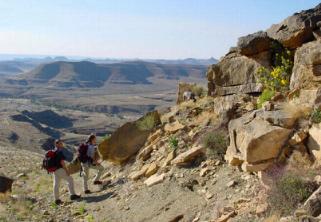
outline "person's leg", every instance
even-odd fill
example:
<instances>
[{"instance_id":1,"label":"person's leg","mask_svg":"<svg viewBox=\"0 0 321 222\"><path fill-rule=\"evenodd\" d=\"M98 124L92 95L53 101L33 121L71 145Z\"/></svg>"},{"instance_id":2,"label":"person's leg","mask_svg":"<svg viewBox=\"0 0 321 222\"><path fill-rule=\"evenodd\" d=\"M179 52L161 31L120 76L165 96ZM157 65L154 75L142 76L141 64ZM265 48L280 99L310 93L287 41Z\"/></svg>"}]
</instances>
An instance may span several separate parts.
<instances>
[{"instance_id":1,"label":"person's leg","mask_svg":"<svg viewBox=\"0 0 321 222\"><path fill-rule=\"evenodd\" d=\"M81 166L82 164L83 175L82 173L83 179L83 187L84 191L90 190L88 188L89 171L89 165L86 163L82 163Z\"/></svg>"},{"instance_id":2,"label":"person's leg","mask_svg":"<svg viewBox=\"0 0 321 222\"><path fill-rule=\"evenodd\" d=\"M93 165L92 168L93 168L98 171L97 172L97 173L94 179L94 183L95 181L99 181L102 174L104 170L104 167L100 164L98 165Z\"/></svg>"},{"instance_id":3,"label":"person's leg","mask_svg":"<svg viewBox=\"0 0 321 222\"><path fill-rule=\"evenodd\" d=\"M68 188L70 195L75 195L74 183L73 178L69 175L67 174L65 170L64 169L61 173L61 178L65 180L66 180L68 187Z\"/></svg>"},{"instance_id":4,"label":"person's leg","mask_svg":"<svg viewBox=\"0 0 321 222\"><path fill-rule=\"evenodd\" d=\"M61 169L56 170L53 174L53 193L55 201L59 200L59 194L60 178L61 178L60 175L59 170Z\"/></svg>"}]
</instances>

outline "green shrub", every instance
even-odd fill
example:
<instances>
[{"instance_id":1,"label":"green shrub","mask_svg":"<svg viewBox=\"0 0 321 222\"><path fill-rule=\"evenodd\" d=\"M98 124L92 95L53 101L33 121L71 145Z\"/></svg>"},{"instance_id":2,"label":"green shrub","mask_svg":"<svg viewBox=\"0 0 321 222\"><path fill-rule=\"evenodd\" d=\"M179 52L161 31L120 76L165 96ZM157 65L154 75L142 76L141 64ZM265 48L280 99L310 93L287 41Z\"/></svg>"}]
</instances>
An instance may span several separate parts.
<instances>
[{"instance_id":1,"label":"green shrub","mask_svg":"<svg viewBox=\"0 0 321 222\"><path fill-rule=\"evenodd\" d=\"M153 129L155 126L155 121L153 116L151 115L147 115L149 116L146 116L140 120L136 123L137 127L142 131L147 131Z\"/></svg>"},{"instance_id":2,"label":"green shrub","mask_svg":"<svg viewBox=\"0 0 321 222\"><path fill-rule=\"evenodd\" d=\"M264 89L261 95L259 96L257 104L257 108L261 108L264 102L269 101L270 101L275 94L275 91L270 90L268 89Z\"/></svg>"},{"instance_id":3,"label":"green shrub","mask_svg":"<svg viewBox=\"0 0 321 222\"><path fill-rule=\"evenodd\" d=\"M320 123L321 121L321 111L318 107L318 109L314 109L311 115L311 119L313 123Z\"/></svg>"},{"instance_id":4,"label":"green shrub","mask_svg":"<svg viewBox=\"0 0 321 222\"><path fill-rule=\"evenodd\" d=\"M178 142L179 142L177 138L175 136L171 136L170 138L169 136L168 144L169 142L169 146L172 150L176 150L178 147Z\"/></svg>"},{"instance_id":5,"label":"green shrub","mask_svg":"<svg viewBox=\"0 0 321 222\"><path fill-rule=\"evenodd\" d=\"M226 152L227 146L227 142L226 133L225 133L221 131L216 131L218 132L210 132L205 135L203 139L203 145L207 150L207 154L210 156L214 156L212 157L223 159L223 157Z\"/></svg>"},{"instance_id":6,"label":"green shrub","mask_svg":"<svg viewBox=\"0 0 321 222\"><path fill-rule=\"evenodd\" d=\"M302 177L296 174L290 173L282 176L276 180L269 193L268 200L272 212L276 212L282 215L289 215L302 203L312 194L317 187L314 183L306 180Z\"/></svg>"},{"instance_id":7,"label":"green shrub","mask_svg":"<svg viewBox=\"0 0 321 222\"><path fill-rule=\"evenodd\" d=\"M263 84L264 88L271 91L275 91L280 92L288 90L293 67L293 53L290 51L275 43L271 50L272 52L272 62L273 66L271 70L264 67L260 67L257 72L259 80L259 82Z\"/></svg>"},{"instance_id":8,"label":"green shrub","mask_svg":"<svg viewBox=\"0 0 321 222\"><path fill-rule=\"evenodd\" d=\"M54 202L53 202L50 204L51 208L56 209L58 209L58 205Z\"/></svg>"},{"instance_id":9,"label":"green shrub","mask_svg":"<svg viewBox=\"0 0 321 222\"><path fill-rule=\"evenodd\" d=\"M84 204L83 204L79 206L78 211L79 215L84 215L86 213L86 209Z\"/></svg>"}]
</instances>

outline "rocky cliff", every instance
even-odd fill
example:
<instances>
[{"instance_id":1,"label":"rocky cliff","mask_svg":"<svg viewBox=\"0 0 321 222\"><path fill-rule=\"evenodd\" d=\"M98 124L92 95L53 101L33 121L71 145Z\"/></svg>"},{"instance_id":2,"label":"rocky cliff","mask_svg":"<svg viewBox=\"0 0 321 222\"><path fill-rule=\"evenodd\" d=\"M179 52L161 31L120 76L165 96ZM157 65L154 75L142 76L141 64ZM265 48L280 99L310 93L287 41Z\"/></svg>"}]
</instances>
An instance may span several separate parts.
<instances>
[{"instance_id":1,"label":"rocky cliff","mask_svg":"<svg viewBox=\"0 0 321 222\"><path fill-rule=\"evenodd\" d=\"M225 95L239 93L256 93L262 91L262 87L258 80L257 74L258 68L262 66L268 68L274 65L274 60L273 56L277 46L288 49L295 52L294 67L293 74L291 80L291 88L306 88L314 85L314 82L318 82L318 78L320 74L320 48L321 26L320 18L321 14L321 4L312 9L296 13L278 24L272 25L268 30L262 31L239 38L236 47L232 47L228 53L216 64L210 66L207 73L209 90L209 95Z\"/></svg>"}]
</instances>

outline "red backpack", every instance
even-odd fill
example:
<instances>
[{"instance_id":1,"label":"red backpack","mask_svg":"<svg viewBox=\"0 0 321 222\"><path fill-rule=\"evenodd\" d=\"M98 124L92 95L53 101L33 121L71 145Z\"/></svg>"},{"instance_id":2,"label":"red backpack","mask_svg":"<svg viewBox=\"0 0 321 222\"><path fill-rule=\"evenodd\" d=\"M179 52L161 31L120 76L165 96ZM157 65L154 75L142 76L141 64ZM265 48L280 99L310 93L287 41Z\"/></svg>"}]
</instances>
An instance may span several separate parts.
<instances>
[{"instance_id":1,"label":"red backpack","mask_svg":"<svg viewBox=\"0 0 321 222\"><path fill-rule=\"evenodd\" d=\"M77 150L78 158L81 163L83 163L92 162L92 158L87 155L88 148L88 144L84 143L80 144Z\"/></svg>"},{"instance_id":2,"label":"red backpack","mask_svg":"<svg viewBox=\"0 0 321 222\"><path fill-rule=\"evenodd\" d=\"M47 170L48 173L52 173L56 171L59 167L59 161L57 157L57 151L51 150L50 150L46 152L45 157L43 160L42 167L43 169Z\"/></svg>"}]
</instances>

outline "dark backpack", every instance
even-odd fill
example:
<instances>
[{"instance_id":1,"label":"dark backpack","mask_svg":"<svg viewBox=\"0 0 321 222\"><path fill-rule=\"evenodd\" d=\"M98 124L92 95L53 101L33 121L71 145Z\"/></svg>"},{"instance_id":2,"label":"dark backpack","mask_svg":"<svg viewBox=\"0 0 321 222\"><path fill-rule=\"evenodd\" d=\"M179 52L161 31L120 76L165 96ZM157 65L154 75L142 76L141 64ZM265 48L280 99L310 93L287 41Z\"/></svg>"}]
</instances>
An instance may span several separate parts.
<instances>
[{"instance_id":1,"label":"dark backpack","mask_svg":"<svg viewBox=\"0 0 321 222\"><path fill-rule=\"evenodd\" d=\"M45 157L43 160L42 168L46 170L47 170L48 173L52 173L56 171L59 167L59 162L57 153L59 152L52 150L50 150L46 152Z\"/></svg>"},{"instance_id":2,"label":"dark backpack","mask_svg":"<svg viewBox=\"0 0 321 222\"><path fill-rule=\"evenodd\" d=\"M79 145L77 152L79 161L82 163L92 162L92 158L87 155L88 148L88 144L84 143L83 143Z\"/></svg>"}]
</instances>

